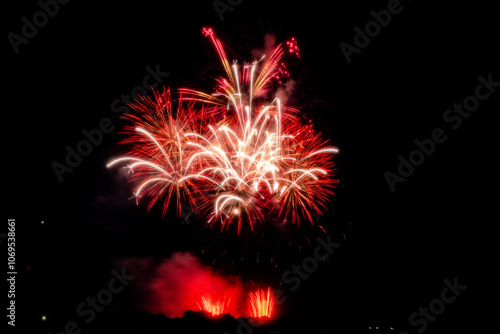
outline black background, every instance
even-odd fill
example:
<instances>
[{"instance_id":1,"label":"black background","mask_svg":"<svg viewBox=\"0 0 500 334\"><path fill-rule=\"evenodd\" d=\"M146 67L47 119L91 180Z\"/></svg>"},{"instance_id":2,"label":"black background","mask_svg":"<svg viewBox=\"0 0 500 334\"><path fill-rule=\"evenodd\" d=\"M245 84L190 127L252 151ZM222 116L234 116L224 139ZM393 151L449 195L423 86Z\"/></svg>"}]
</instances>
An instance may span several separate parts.
<instances>
[{"instance_id":1,"label":"black background","mask_svg":"<svg viewBox=\"0 0 500 334\"><path fill-rule=\"evenodd\" d=\"M75 306L107 285L115 259L128 256L166 257L175 250L198 251L207 243L219 243L218 239L239 237L212 234L204 240L204 229L187 226L170 214L163 218L157 211L146 212L145 204L134 205L130 186L104 165L113 157L125 152L125 147L117 145L124 122L110 108L111 102L141 83L147 65L170 73L163 83L173 88L188 87L210 90L214 76L222 73L213 47L201 33L202 27L212 26L233 57L251 61L251 49L262 48L265 33L273 33L280 43L295 35L303 58L290 66L291 77L297 81L292 102L312 120L316 129L341 149L336 159L342 194L335 207L350 224L345 243L328 265L322 268L291 298L291 309L326 327L349 318L389 324L399 331L408 327L408 316L440 295L444 279L457 280L469 288L428 327L427 333L485 329L494 312L486 302L494 291L493 268L497 197L496 190L497 126L494 115L498 110L498 90L454 131L442 119L445 110L474 92L480 75L500 81L498 42L499 20L493 5L476 2L452 2L439 4L429 1L402 2L403 9L348 65L338 45L343 41L353 45L354 26L362 27L372 19L369 11L385 9L388 1L297 2L245 0L220 20L211 1L185 2L110 2L73 1L59 8L59 12L16 54L4 36L3 144L2 233L6 230L6 218L17 219L17 329L25 325L40 333L59 332L67 321L76 319ZM66 144L74 147L83 138L81 130L95 128L103 117L110 118L116 127L72 173L65 174L63 182L59 182L51 166L53 161L64 162ZM399 154L407 157L416 147L413 140L427 138L436 126L445 129L448 138L392 193L384 177L384 171L397 171ZM23 15L29 18L40 8L35 0L4 4L5 37L9 32L20 33ZM105 311L117 314L135 308L126 291ZM82 327L84 332L98 332L98 323ZM297 263L306 253L293 259ZM4 238L1 251L6 252Z\"/></svg>"}]
</instances>

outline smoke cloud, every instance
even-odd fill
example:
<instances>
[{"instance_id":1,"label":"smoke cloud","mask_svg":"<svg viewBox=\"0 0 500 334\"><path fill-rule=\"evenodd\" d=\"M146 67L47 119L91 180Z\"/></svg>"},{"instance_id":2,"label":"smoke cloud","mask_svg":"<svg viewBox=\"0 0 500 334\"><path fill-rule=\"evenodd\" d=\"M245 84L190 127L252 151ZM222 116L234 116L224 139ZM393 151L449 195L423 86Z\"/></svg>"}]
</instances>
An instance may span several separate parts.
<instances>
[{"instance_id":1,"label":"smoke cloud","mask_svg":"<svg viewBox=\"0 0 500 334\"><path fill-rule=\"evenodd\" d=\"M157 262L150 258L131 258L119 260L118 266L124 266L134 275L138 276L131 285L134 287L138 307L141 311L145 311L155 314L163 314L170 318L183 316L184 312L188 310L198 311L202 296L210 295L212 299L231 298L227 312L236 317L243 316L244 310L240 309L243 290L240 278L232 276L221 276L213 272L211 267L202 264L197 257L188 252L176 252L170 258Z\"/></svg>"},{"instance_id":2,"label":"smoke cloud","mask_svg":"<svg viewBox=\"0 0 500 334\"><path fill-rule=\"evenodd\" d=\"M279 98L282 105L286 105L289 98L292 95L294 88L296 82L291 79L286 82L284 87L279 87L276 92L275 95Z\"/></svg>"},{"instance_id":3,"label":"smoke cloud","mask_svg":"<svg viewBox=\"0 0 500 334\"><path fill-rule=\"evenodd\" d=\"M262 48L251 49L252 58L255 59L260 59L263 55L268 56L274 51L276 42L276 36L275 36L271 34L266 34L264 38L264 47Z\"/></svg>"},{"instance_id":4,"label":"smoke cloud","mask_svg":"<svg viewBox=\"0 0 500 334\"><path fill-rule=\"evenodd\" d=\"M251 52L253 59L259 59L263 56L269 57L272 54L276 47L276 36L272 34L266 34L264 37L264 46L261 48L256 48L251 50ZM275 96L279 98L282 105L286 105L288 100L293 93L296 81L290 79L285 82L284 87L280 87L275 91Z\"/></svg>"}]
</instances>

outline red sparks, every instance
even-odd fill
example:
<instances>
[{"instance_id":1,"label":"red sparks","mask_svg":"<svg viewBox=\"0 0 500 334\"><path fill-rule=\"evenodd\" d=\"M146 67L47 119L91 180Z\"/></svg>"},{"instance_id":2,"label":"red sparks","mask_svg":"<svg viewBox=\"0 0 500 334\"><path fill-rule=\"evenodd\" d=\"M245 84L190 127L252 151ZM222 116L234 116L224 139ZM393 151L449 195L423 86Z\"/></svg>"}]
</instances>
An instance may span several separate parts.
<instances>
[{"instance_id":1,"label":"red sparks","mask_svg":"<svg viewBox=\"0 0 500 334\"><path fill-rule=\"evenodd\" d=\"M180 90L179 104L174 108L171 101L170 91L156 92L154 98L141 98L133 107L137 113L124 116L133 123L124 130L130 136L122 142L134 145L128 154L109 163L108 167L118 163L128 163L127 167L138 184L134 192L135 198L150 197L148 209L164 196L163 210L165 214L171 199L175 200L178 214L181 215L181 202L188 202L197 211L205 214L209 224L220 222L221 230L228 227L230 223L237 223L239 233L245 220L252 230L255 221L263 222L269 213L296 224L305 219L312 224L317 216L323 213L335 186L333 156L339 150L330 146L309 126L301 123L298 110L281 104L280 99L270 94L273 79L290 76L281 59L285 52L279 45L269 57L245 65L230 64L223 47L211 28L203 28L203 34L211 39L221 60L226 76L216 79L217 89L211 94L185 88ZM286 46L298 56L299 49L293 37Z\"/></svg>"},{"instance_id":2,"label":"red sparks","mask_svg":"<svg viewBox=\"0 0 500 334\"><path fill-rule=\"evenodd\" d=\"M229 308L229 304L232 298L228 298L225 294L223 298L216 299L212 299L211 295L206 295L201 297L201 301L198 305L200 310L203 310L209 313L213 316L215 316L223 314L228 313Z\"/></svg>"},{"instance_id":3,"label":"red sparks","mask_svg":"<svg viewBox=\"0 0 500 334\"><path fill-rule=\"evenodd\" d=\"M203 35L207 37L208 36L212 36L213 34L213 29L211 28L203 28L202 31Z\"/></svg>"},{"instance_id":4,"label":"red sparks","mask_svg":"<svg viewBox=\"0 0 500 334\"><path fill-rule=\"evenodd\" d=\"M249 298L249 313L250 317L254 318L254 319L262 321L266 321L272 317L272 314L274 302L271 295L271 290L269 287L266 291L260 289L250 293Z\"/></svg>"},{"instance_id":5,"label":"red sparks","mask_svg":"<svg viewBox=\"0 0 500 334\"><path fill-rule=\"evenodd\" d=\"M291 38L291 39L286 42L288 48L288 52L291 54L293 54L299 58L300 60L300 49L294 37Z\"/></svg>"}]
</instances>

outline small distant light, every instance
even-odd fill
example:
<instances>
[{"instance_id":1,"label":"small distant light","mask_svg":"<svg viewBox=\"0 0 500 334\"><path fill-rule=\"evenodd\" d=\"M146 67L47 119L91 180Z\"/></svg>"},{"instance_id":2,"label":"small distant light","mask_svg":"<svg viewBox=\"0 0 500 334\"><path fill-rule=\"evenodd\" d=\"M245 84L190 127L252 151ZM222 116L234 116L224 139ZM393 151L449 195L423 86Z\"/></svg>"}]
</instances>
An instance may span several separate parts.
<instances>
[{"instance_id":1,"label":"small distant light","mask_svg":"<svg viewBox=\"0 0 500 334\"><path fill-rule=\"evenodd\" d=\"M372 329L371 326L367 327L371 330Z\"/></svg>"},{"instance_id":2,"label":"small distant light","mask_svg":"<svg viewBox=\"0 0 500 334\"><path fill-rule=\"evenodd\" d=\"M44 321L46 320L46 316L44 315L42 315L41 320Z\"/></svg>"},{"instance_id":3,"label":"small distant light","mask_svg":"<svg viewBox=\"0 0 500 334\"><path fill-rule=\"evenodd\" d=\"M377 330L380 328L378 326L374 328Z\"/></svg>"},{"instance_id":4,"label":"small distant light","mask_svg":"<svg viewBox=\"0 0 500 334\"><path fill-rule=\"evenodd\" d=\"M41 220L41 224L44 224L44 220Z\"/></svg>"},{"instance_id":5,"label":"small distant light","mask_svg":"<svg viewBox=\"0 0 500 334\"><path fill-rule=\"evenodd\" d=\"M390 327L390 330L394 330L394 328L392 327Z\"/></svg>"}]
</instances>

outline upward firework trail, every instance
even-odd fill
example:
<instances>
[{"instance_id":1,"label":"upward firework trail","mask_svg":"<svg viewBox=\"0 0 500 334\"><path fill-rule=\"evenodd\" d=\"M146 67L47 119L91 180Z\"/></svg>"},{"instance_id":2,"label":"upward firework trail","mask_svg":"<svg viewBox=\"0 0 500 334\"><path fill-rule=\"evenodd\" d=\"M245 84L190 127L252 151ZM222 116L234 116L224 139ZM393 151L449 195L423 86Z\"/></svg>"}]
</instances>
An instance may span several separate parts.
<instances>
[{"instance_id":1,"label":"upward firework trail","mask_svg":"<svg viewBox=\"0 0 500 334\"><path fill-rule=\"evenodd\" d=\"M273 305L273 301L270 288L268 288L267 291L260 289L254 292L251 292L249 298L249 313L251 317L256 318L270 318L272 315Z\"/></svg>"},{"instance_id":2,"label":"upward firework trail","mask_svg":"<svg viewBox=\"0 0 500 334\"><path fill-rule=\"evenodd\" d=\"M134 123L124 129L130 136L122 142L134 145L128 154L109 163L108 167L121 163L127 163L127 167L139 183L134 192L137 200L144 196L151 197L148 210L164 195L163 213L167 208L171 199L175 199L178 215L181 209L181 200L186 200L199 211L207 214L209 224L219 221L222 229L237 221L239 234L243 221L247 221L252 229L254 222L264 220L265 215L272 215L294 223L304 219L313 224L313 216L321 214L335 186L333 163L331 158L338 150L332 147L308 126L302 125L297 116L298 110L283 106L278 98L268 98L283 65L280 61L284 53L280 44L271 55L249 64L230 64L222 45L211 29L204 28L203 33L212 41L222 62L226 76L216 79L216 91L211 94L189 89L180 89L180 101L174 113L169 89L154 93L154 99L141 97L133 107L138 113L124 116Z\"/></svg>"},{"instance_id":3,"label":"upward firework trail","mask_svg":"<svg viewBox=\"0 0 500 334\"><path fill-rule=\"evenodd\" d=\"M228 306L230 302L231 298L227 298L225 295L223 298L217 300L212 298L210 295L206 295L201 298L201 303L202 304L198 303L197 304L200 310L202 310L206 311L214 316L226 313L228 312Z\"/></svg>"}]
</instances>

